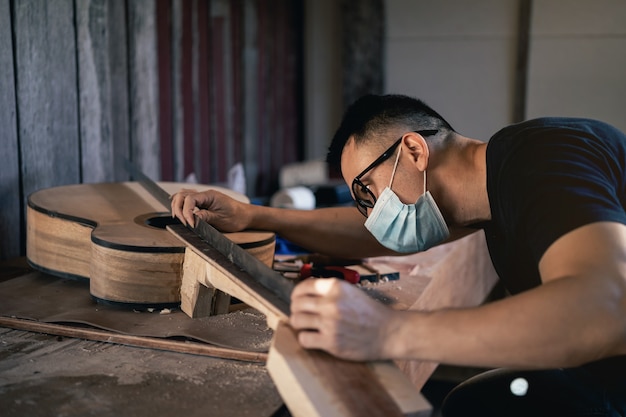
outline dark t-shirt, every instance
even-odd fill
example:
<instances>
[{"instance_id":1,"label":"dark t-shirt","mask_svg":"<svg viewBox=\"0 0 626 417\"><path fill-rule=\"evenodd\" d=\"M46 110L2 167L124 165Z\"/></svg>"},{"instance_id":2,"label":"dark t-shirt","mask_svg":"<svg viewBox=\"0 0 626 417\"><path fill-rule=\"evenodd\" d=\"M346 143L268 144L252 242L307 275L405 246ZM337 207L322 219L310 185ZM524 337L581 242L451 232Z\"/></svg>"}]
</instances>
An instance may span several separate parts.
<instances>
[{"instance_id":1,"label":"dark t-shirt","mask_svg":"<svg viewBox=\"0 0 626 417\"><path fill-rule=\"evenodd\" d=\"M566 233L584 225L600 221L613 221L626 224L626 135L608 124L594 120L567 118L542 118L528 121L504 128L492 137L487 147L487 186L492 218L484 227L491 258L497 272L508 291L514 294L541 285L538 267L541 257L551 244Z\"/></svg>"}]
</instances>

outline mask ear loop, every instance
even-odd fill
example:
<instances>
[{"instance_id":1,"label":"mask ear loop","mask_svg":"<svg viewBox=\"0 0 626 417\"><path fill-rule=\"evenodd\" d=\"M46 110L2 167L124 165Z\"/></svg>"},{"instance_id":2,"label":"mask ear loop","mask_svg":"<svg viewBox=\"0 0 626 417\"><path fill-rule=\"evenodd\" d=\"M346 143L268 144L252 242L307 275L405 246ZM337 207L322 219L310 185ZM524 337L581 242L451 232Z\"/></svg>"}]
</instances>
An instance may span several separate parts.
<instances>
[{"instance_id":1,"label":"mask ear loop","mask_svg":"<svg viewBox=\"0 0 626 417\"><path fill-rule=\"evenodd\" d=\"M426 179L426 170L423 171L424 183L424 190L422 195L425 195L426 193L426 188L427 184Z\"/></svg>"},{"instance_id":2,"label":"mask ear loop","mask_svg":"<svg viewBox=\"0 0 626 417\"><path fill-rule=\"evenodd\" d=\"M400 144L398 151L397 157L396 157L394 165L392 172L392 174L388 188L392 189L391 188L396 171L397 166L399 161L400 153L401 153L402 145Z\"/></svg>"}]
</instances>

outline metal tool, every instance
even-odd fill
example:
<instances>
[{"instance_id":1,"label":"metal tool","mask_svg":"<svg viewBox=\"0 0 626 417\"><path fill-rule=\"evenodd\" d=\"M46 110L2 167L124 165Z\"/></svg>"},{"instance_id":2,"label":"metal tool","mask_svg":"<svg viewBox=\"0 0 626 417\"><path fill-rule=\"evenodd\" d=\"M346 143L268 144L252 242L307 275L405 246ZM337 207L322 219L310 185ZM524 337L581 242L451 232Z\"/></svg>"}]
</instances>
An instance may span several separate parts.
<instances>
[{"instance_id":1,"label":"metal tool","mask_svg":"<svg viewBox=\"0 0 626 417\"><path fill-rule=\"evenodd\" d=\"M353 284L356 284L360 282L360 274L356 271L340 266L318 266L312 263L308 263L303 265L300 271L300 277L304 279L310 277L330 278L332 277L339 278Z\"/></svg>"}]
</instances>

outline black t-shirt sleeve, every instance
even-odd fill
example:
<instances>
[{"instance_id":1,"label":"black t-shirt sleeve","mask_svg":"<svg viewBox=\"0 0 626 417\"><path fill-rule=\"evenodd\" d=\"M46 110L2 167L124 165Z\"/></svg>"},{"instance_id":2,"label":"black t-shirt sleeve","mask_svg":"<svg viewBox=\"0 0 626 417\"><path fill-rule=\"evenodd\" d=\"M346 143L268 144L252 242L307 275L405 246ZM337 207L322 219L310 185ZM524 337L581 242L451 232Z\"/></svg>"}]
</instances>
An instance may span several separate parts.
<instances>
[{"instance_id":1,"label":"black t-shirt sleeve","mask_svg":"<svg viewBox=\"0 0 626 417\"><path fill-rule=\"evenodd\" d=\"M550 127L550 121L542 121L541 126L525 125L522 130L518 125L513 131L503 130L488 147L488 189L492 213L492 224L485 230L494 266L507 287L515 293L540 284L538 264L546 250L560 237L577 228L594 222L611 221L626 224L625 138L622 133L607 125L592 123L593 128L560 126Z\"/></svg>"},{"instance_id":2,"label":"black t-shirt sleeve","mask_svg":"<svg viewBox=\"0 0 626 417\"><path fill-rule=\"evenodd\" d=\"M626 223L626 216L618 195L616 172L620 167L611 164L602 149L590 145L579 133L565 132L552 133L543 131L536 137L530 137L527 145L511 162L509 169L513 170L510 177L512 201L509 213L512 222L519 228L518 233L525 235L534 259L537 263L551 244L566 233L584 225L601 221L613 221ZM530 166L522 167L529 162Z\"/></svg>"}]
</instances>

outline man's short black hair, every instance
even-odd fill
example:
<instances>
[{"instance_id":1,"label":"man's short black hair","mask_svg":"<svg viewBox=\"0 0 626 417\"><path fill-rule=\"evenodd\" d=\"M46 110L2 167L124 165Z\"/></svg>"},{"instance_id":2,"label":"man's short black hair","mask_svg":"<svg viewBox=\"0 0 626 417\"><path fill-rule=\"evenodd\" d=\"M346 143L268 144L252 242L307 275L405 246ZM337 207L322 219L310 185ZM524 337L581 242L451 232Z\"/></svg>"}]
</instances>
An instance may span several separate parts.
<instances>
[{"instance_id":1,"label":"man's short black hair","mask_svg":"<svg viewBox=\"0 0 626 417\"><path fill-rule=\"evenodd\" d=\"M421 100L403 95L367 95L358 99L346 110L341 123L332 140L327 155L327 161L331 169L339 172L342 151L349 138L353 135L357 143L365 139L384 134L391 127L403 126L410 130L439 130L439 137L446 136L454 131L448 122L434 110Z\"/></svg>"}]
</instances>

